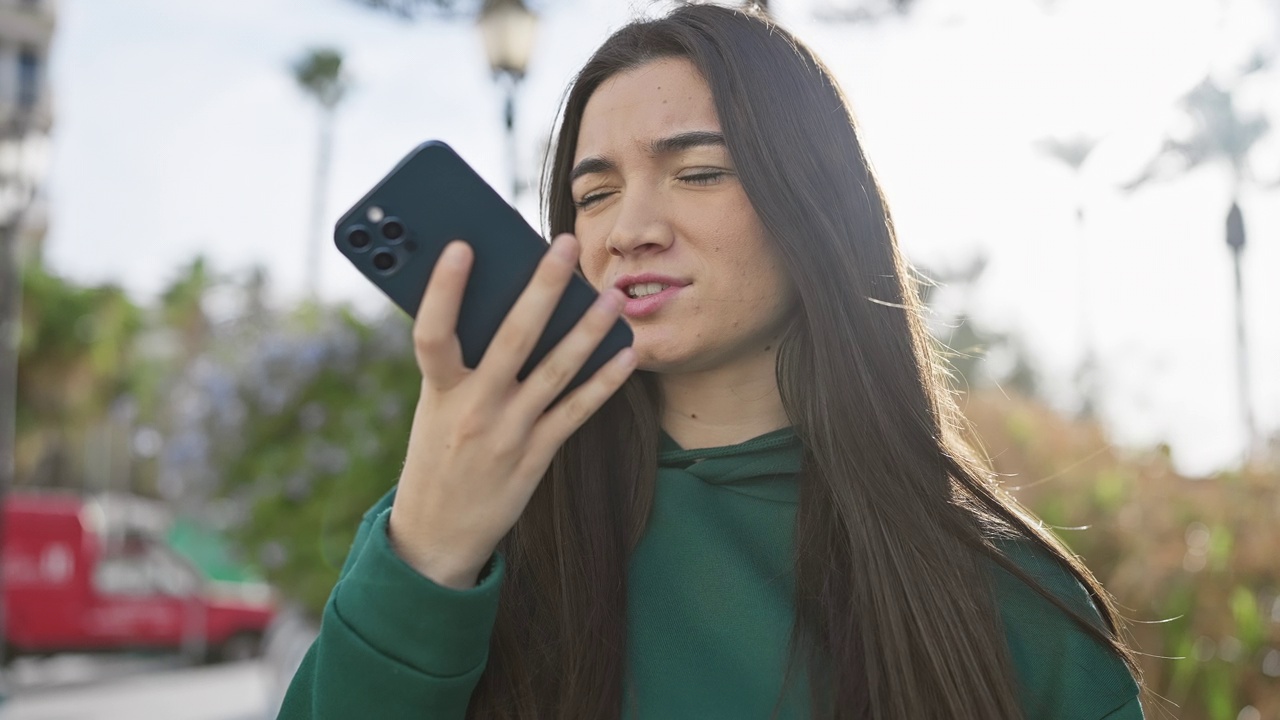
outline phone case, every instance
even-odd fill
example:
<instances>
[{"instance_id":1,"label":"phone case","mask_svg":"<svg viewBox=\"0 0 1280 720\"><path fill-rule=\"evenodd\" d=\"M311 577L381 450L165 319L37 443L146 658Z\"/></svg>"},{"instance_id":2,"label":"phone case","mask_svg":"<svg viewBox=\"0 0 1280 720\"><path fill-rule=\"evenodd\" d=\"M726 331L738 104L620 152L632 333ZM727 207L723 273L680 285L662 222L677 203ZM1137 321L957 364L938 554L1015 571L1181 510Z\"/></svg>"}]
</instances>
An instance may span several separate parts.
<instances>
[{"instance_id":1,"label":"phone case","mask_svg":"<svg viewBox=\"0 0 1280 720\"><path fill-rule=\"evenodd\" d=\"M416 314L433 268L447 242L463 239L472 246L475 258L462 303L457 330L466 366L475 369L500 325L534 273L549 244L455 152L442 141L429 141L418 146L339 220L335 228L335 244L354 266L411 316ZM522 380L570 330L598 296L596 292L580 275L575 274L517 379ZM620 318L560 397L577 387L633 339L630 327Z\"/></svg>"}]
</instances>

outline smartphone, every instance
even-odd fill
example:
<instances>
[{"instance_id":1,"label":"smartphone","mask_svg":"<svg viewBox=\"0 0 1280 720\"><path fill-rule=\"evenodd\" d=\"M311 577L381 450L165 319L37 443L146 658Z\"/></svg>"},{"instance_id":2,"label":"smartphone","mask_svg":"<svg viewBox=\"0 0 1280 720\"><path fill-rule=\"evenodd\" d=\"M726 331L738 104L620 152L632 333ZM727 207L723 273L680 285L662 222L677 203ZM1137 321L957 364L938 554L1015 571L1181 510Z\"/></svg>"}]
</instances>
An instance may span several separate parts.
<instances>
[{"instance_id":1,"label":"smartphone","mask_svg":"<svg viewBox=\"0 0 1280 720\"><path fill-rule=\"evenodd\" d=\"M453 240L464 240L473 248L474 259L456 326L465 365L475 369L508 312L531 279L549 244L446 143L431 140L416 147L335 224L335 246L357 269L409 315L416 315L431 273L444 247ZM576 272L517 378L522 381L579 320L599 294ZM630 327L620 317L560 397L580 385L634 339Z\"/></svg>"}]
</instances>

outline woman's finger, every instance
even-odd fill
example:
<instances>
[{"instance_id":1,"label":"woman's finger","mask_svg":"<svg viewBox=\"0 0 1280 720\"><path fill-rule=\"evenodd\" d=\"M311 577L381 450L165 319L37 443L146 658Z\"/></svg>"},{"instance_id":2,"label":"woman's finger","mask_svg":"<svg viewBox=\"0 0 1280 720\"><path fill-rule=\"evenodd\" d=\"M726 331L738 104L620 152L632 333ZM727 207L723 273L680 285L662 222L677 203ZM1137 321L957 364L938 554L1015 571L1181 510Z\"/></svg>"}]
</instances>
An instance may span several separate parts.
<instances>
[{"instance_id":1,"label":"woman's finger","mask_svg":"<svg viewBox=\"0 0 1280 720\"><path fill-rule=\"evenodd\" d=\"M591 377L543 415L535 424L530 437L530 459L535 463L550 463L557 449L603 405L625 382L636 368L636 354L632 348L628 347L618 352L613 358L598 369Z\"/></svg>"},{"instance_id":2,"label":"woman's finger","mask_svg":"<svg viewBox=\"0 0 1280 720\"><path fill-rule=\"evenodd\" d=\"M454 386L469 373L463 362L461 346L456 333L461 304L473 260L473 250L463 241L453 241L445 247L431 274L413 325L413 339L416 357L425 380L435 389L444 390Z\"/></svg>"},{"instance_id":3,"label":"woman's finger","mask_svg":"<svg viewBox=\"0 0 1280 720\"><path fill-rule=\"evenodd\" d=\"M577 264L578 244L572 235L564 234L557 237L543 258L530 281L506 316L488 347L476 371L479 376L501 379L504 383L512 383L545 329L548 321L564 292Z\"/></svg>"},{"instance_id":4,"label":"woman's finger","mask_svg":"<svg viewBox=\"0 0 1280 720\"><path fill-rule=\"evenodd\" d=\"M577 374L614 325L626 299L621 291L612 288L601 294L574 327L537 366L524 381L513 403L531 418L541 415Z\"/></svg>"}]
</instances>

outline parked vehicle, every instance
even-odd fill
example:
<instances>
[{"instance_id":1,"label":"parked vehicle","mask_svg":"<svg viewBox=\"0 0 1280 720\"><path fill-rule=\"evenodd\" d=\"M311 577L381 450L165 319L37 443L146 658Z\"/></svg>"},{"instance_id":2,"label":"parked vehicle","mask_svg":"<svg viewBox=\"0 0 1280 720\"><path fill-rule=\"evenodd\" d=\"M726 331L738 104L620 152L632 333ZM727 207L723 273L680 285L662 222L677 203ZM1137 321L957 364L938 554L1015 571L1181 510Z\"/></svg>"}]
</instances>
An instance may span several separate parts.
<instances>
[{"instance_id":1,"label":"parked vehicle","mask_svg":"<svg viewBox=\"0 0 1280 720\"><path fill-rule=\"evenodd\" d=\"M239 660L258 654L263 634L277 612L274 596L264 584L213 582L165 541L166 514L152 503L132 497L87 498L66 494L12 493L4 503L2 554L6 661L17 655L47 655L60 652L95 652L137 650L181 651L204 660Z\"/></svg>"}]
</instances>

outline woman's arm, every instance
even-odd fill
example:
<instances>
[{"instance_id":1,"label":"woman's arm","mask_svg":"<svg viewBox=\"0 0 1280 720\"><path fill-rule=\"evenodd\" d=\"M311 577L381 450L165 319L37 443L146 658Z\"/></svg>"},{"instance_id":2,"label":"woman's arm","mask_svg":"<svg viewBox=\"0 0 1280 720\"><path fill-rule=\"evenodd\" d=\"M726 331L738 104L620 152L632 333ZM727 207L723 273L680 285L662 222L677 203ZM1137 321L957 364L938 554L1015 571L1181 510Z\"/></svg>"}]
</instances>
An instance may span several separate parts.
<instances>
[{"instance_id":1,"label":"woman's arm","mask_svg":"<svg viewBox=\"0 0 1280 720\"><path fill-rule=\"evenodd\" d=\"M392 549L386 535L392 495L387 496L367 514L324 611L320 633L307 653L288 690L278 716L279 720L343 718L374 716L388 720L403 718L463 719L472 692L486 664L489 637L492 630L503 573L503 560L497 554L477 586L463 591L441 587L412 569Z\"/></svg>"},{"instance_id":2,"label":"woman's arm","mask_svg":"<svg viewBox=\"0 0 1280 720\"><path fill-rule=\"evenodd\" d=\"M550 407L615 323L626 297L617 289L607 290L522 382L517 378L578 266L579 247L574 236L558 236L474 368L466 367L455 329L474 256L466 242L449 243L433 270L413 326L414 351L423 378L399 483L370 522L365 523L325 609L320 633L287 692L279 718L347 718L373 715L380 718L462 718L484 667L497 610L504 561L495 551L502 537L512 529L563 442L614 394L635 368L635 353L626 348L556 405Z\"/></svg>"}]
</instances>

